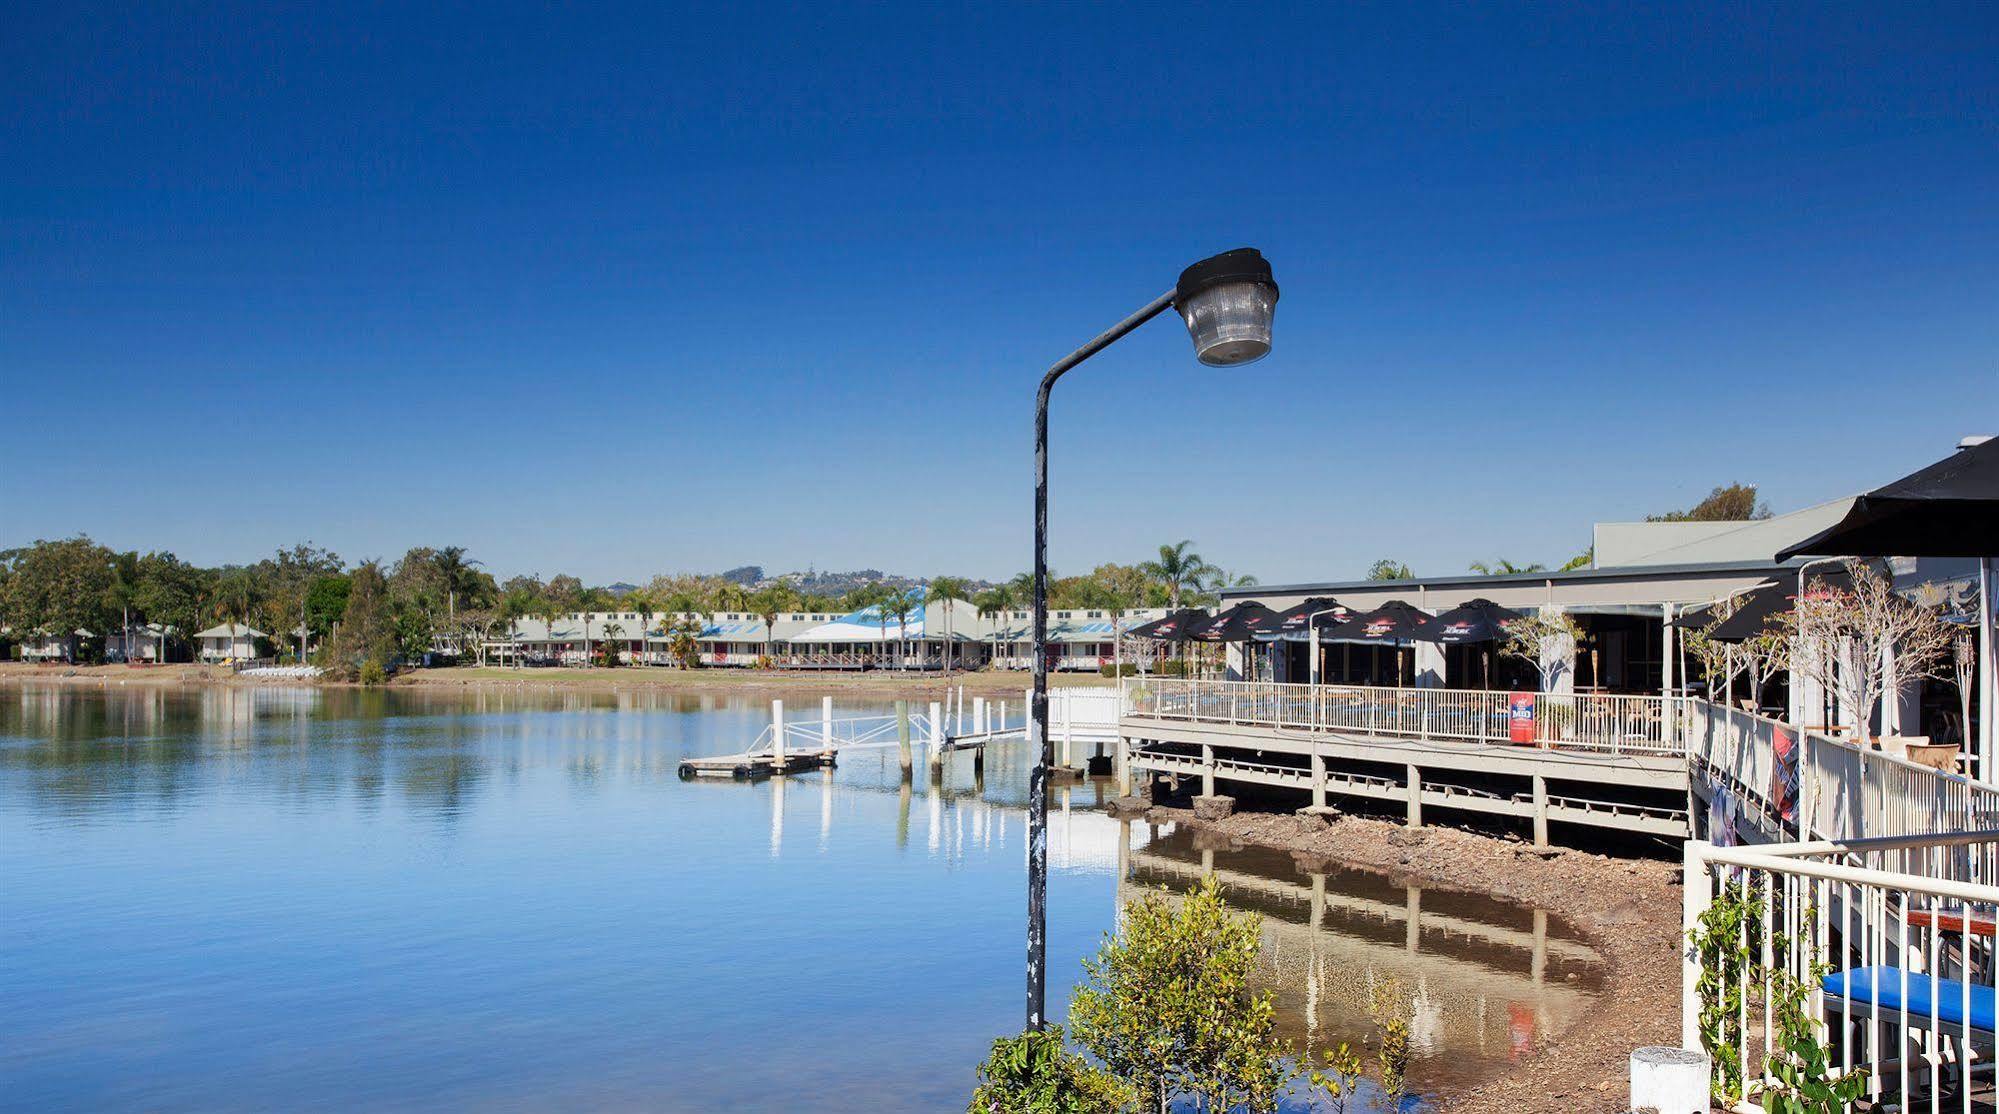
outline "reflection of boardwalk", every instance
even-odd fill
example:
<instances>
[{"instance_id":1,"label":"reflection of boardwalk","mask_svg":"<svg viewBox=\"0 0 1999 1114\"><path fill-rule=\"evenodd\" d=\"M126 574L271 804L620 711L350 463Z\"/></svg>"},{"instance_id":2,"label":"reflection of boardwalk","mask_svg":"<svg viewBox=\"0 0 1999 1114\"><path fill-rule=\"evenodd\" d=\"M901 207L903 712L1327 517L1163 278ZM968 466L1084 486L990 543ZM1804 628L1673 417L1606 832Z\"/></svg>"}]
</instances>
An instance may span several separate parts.
<instances>
[{"instance_id":1,"label":"reflection of boardwalk","mask_svg":"<svg viewBox=\"0 0 1999 1114\"><path fill-rule=\"evenodd\" d=\"M1510 1058L1573 1021L1586 1008L1601 977L1598 954L1579 941L1551 931L1542 911L1506 910L1527 927L1480 919L1464 906L1484 900L1444 892L1430 895L1447 909L1425 911L1424 891L1354 874L1302 874L1294 881L1255 869L1236 853L1202 851L1190 862L1187 847L1128 851L1126 873L1118 888L1121 903L1158 883L1178 891L1211 869L1236 904L1264 914L1262 968L1277 994L1280 1027L1288 1038L1315 1048L1362 1040L1372 1031L1369 1011L1373 989L1387 979L1399 985L1412 1019L1412 1044L1423 1063L1418 1082L1427 1087L1478 1075L1479 1064Z\"/></svg>"}]
</instances>

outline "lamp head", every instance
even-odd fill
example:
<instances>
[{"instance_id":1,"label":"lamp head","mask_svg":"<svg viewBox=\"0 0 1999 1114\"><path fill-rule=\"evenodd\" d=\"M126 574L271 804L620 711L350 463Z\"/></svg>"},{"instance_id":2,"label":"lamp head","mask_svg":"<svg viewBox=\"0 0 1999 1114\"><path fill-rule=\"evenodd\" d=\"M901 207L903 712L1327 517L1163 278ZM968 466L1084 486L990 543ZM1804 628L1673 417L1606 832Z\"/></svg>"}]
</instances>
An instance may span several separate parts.
<instances>
[{"instance_id":1,"label":"lamp head","mask_svg":"<svg viewBox=\"0 0 1999 1114\"><path fill-rule=\"evenodd\" d=\"M1228 367L1251 363L1267 355L1271 347L1271 330L1278 290L1269 264L1256 248L1240 248L1202 260L1184 270L1176 284L1174 304L1188 328L1200 362L1209 366Z\"/></svg>"}]
</instances>

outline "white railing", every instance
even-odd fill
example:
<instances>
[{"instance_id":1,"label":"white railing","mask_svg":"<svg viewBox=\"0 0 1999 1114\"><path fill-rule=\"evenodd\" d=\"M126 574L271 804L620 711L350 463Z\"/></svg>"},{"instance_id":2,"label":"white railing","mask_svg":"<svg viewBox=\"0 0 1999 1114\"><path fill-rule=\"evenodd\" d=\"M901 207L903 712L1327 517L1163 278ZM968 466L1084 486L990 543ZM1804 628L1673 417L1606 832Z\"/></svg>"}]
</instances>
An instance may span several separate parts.
<instances>
[{"instance_id":1,"label":"white railing","mask_svg":"<svg viewBox=\"0 0 1999 1114\"><path fill-rule=\"evenodd\" d=\"M1999 830L1870 840L1839 840L1753 848L1687 843L1684 924L1688 940L1683 974L1683 1044L1707 1051L1713 1061L1711 1087L1724 1106L1745 1111L1768 1109L1812 1086L1842 1090L1835 1105L1850 1109L1859 1101L1927 1114L1972 1110L1973 1093L1990 1085L1970 1079L1974 1069L1989 1075L1999 970L1993 951L1999 894L1991 873Z\"/></svg>"},{"instance_id":2,"label":"white railing","mask_svg":"<svg viewBox=\"0 0 1999 1114\"><path fill-rule=\"evenodd\" d=\"M1681 754L1677 721L1683 713L1684 698L1631 695L1524 693L1491 691L1146 678L1125 683L1128 715L1311 731L1333 731L1432 740L1637 754Z\"/></svg>"}]
</instances>

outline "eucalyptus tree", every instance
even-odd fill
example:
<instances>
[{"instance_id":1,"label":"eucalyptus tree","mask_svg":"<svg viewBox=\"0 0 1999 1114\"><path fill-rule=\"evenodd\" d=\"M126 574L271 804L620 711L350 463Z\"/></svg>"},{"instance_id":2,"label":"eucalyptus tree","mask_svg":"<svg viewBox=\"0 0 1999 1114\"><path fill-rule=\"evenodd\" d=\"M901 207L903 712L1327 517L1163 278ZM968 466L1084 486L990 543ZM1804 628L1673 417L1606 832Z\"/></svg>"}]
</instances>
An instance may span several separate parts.
<instances>
[{"instance_id":1,"label":"eucalyptus tree","mask_svg":"<svg viewBox=\"0 0 1999 1114\"><path fill-rule=\"evenodd\" d=\"M1192 541L1183 540L1177 543L1160 546L1158 560L1143 562L1139 567L1149 576L1166 587L1171 608L1180 608L1183 594L1189 591L1199 591L1207 578L1216 571L1200 554L1191 551Z\"/></svg>"}]
</instances>

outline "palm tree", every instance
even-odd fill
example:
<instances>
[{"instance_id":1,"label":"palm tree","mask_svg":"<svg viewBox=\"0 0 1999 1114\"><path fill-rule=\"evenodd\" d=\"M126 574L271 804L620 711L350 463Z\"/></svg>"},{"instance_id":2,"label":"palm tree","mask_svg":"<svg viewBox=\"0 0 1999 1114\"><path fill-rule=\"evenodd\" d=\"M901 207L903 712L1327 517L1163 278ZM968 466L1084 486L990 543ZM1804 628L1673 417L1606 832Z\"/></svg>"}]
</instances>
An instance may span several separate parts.
<instances>
[{"instance_id":1,"label":"palm tree","mask_svg":"<svg viewBox=\"0 0 1999 1114\"><path fill-rule=\"evenodd\" d=\"M551 596L542 596L536 603L536 610L546 627L546 637L552 651L556 622L568 612L563 601Z\"/></svg>"},{"instance_id":2,"label":"palm tree","mask_svg":"<svg viewBox=\"0 0 1999 1114\"><path fill-rule=\"evenodd\" d=\"M605 654L605 664L609 667L614 667L618 664L619 654L617 646L617 641L623 633L623 625L614 621L606 623L603 629L603 633L606 639Z\"/></svg>"},{"instance_id":3,"label":"palm tree","mask_svg":"<svg viewBox=\"0 0 1999 1114\"><path fill-rule=\"evenodd\" d=\"M1492 562L1474 561L1469 564L1469 571L1486 576L1519 574L1545 571L1546 566L1540 563L1519 566L1507 559L1499 559Z\"/></svg>"},{"instance_id":4,"label":"palm tree","mask_svg":"<svg viewBox=\"0 0 1999 1114\"><path fill-rule=\"evenodd\" d=\"M945 630L944 635L943 676L948 680L952 667L952 617L950 604L954 601L967 601L970 594L970 583L963 578L952 576L938 576L928 583L926 603L936 602L944 605Z\"/></svg>"},{"instance_id":5,"label":"palm tree","mask_svg":"<svg viewBox=\"0 0 1999 1114\"><path fill-rule=\"evenodd\" d=\"M586 667L593 663L593 650L591 634L591 616L594 611L606 604L607 598L604 592L597 588L584 588L577 594L576 603L583 624L584 644L584 658Z\"/></svg>"},{"instance_id":6,"label":"palm tree","mask_svg":"<svg viewBox=\"0 0 1999 1114\"><path fill-rule=\"evenodd\" d=\"M1002 616L1001 620L993 624L991 659L996 662L998 657L998 641L1005 614L1018 608L1018 594L1012 583L1002 583L983 592L973 601L982 616Z\"/></svg>"},{"instance_id":7,"label":"palm tree","mask_svg":"<svg viewBox=\"0 0 1999 1114\"><path fill-rule=\"evenodd\" d=\"M641 588L628 593L624 598L625 605L641 617L640 631L642 646L648 647L641 651L640 663L645 664L652 634L652 620L657 611L657 606L649 590Z\"/></svg>"},{"instance_id":8,"label":"palm tree","mask_svg":"<svg viewBox=\"0 0 1999 1114\"><path fill-rule=\"evenodd\" d=\"M914 591L892 591L882 605L886 615L894 615L897 621L899 630L897 651L899 667L907 667L907 619L917 609L918 597Z\"/></svg>"},{"instance_id":9,"label":"palm tree","mask_svg":"<svg viewBox=\"0 0 1999 1114\"><path fill-rule=\"evenodd\" d=\"M1177 610L1180 606L1183 592L1190 590L1198 591L1205 577L1218 571L1197 553L1190 552L1191 540L1183 540L1175 544L1159 546L1159 560L1143 562L1138 568L1147 576L1163 585L1167 589L1171 607Z\"/></svg>"},{"instance_id":10,"label":"palm tree","mask_svg":"<svg viewBox=\"0 0 1999 1114\"><path fill-rule=\"evenodd\" d=\"M780 583L759 592L747 601L751 609L763 622L766 627L766 658L775 666L774 647L774 622L789 601L789 592Z\"/></svg>"}]
</instances>

